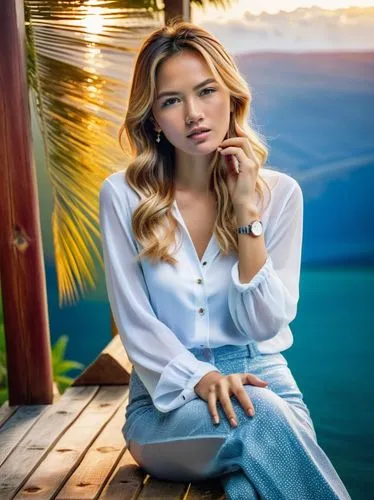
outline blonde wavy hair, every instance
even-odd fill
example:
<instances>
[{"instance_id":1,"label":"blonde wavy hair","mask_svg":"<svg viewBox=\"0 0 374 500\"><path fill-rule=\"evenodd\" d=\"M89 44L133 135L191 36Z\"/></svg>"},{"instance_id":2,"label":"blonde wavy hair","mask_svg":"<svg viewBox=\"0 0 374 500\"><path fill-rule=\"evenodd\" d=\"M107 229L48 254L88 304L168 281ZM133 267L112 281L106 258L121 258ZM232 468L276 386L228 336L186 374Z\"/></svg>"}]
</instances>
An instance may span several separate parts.
<instances>
[{"instance_id":1,"label":"blonde wavy hair","mask_svg":"<svg viewBox=\"0 0 374 500\"><path fill-rule=\"evenodd\" d=\"M203 57L217 81L229 91L234 110L230 114L229 137L238 136L236 126L237 122L246 133L260 166L255 189L261 198L263 210L264 184L270 190L269 186L260 174L261 169L268 159L268 148L262 136L251 128L247 122L251 100L251 93L245 80L241 75L233 59L215 37L201 27L190 22L173 19L170 23L152 32L143 42L137 55L134 67L125 122L120 126L119 141L122 149L126 148L134 159L128 165L125 170L126 181L139 196L140 202L132 216L132 228L135 238L143 248L137 256L137 260L145 257L154 262L161 260L174 265L178 262L169 252L169 245L174 244L178 222L171 211L175 196L174 173L175 147L165 138L158 144L155 140L152 107L156 92L156 76L159 65L173 55L187 49L199 52ZM227 174L226 167L221 156L216 151L210 164L210 188L215 194L217 206L217 214L214 230L221 254L226 255L232 251L238 253L238 241L236 217L225 179ZM127 144L123 145L123 133L126 134Z\"/></svg>"}]
</instances>

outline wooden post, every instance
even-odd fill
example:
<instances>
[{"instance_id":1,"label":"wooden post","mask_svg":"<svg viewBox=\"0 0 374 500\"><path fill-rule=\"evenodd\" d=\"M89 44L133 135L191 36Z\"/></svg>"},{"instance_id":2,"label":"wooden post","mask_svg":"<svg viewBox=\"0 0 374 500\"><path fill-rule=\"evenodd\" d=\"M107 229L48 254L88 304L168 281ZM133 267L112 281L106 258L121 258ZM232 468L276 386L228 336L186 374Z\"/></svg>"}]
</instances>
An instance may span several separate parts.
<instances>
[{"instance_id":1,"label":"wooden post","mask_svg":"<svg viewBox=\"0 0 374 500\"><path fill-rule=\"evenodd\" d=\"M23 0L3 0L1 4L0 27L0 166L1 170L0 185L0 270L6 345L9 391L9 405L42 404L51 404L53 399L51 356L44 264L43 258L36 176L32 152L30 111L28 97Z\"/></svg>"},{"instance_id":2,"label":"wooden post","mask_svg":"<svg viewBox=\"0 0 374 500\"><path fill-rule=\"evenodd\" d=\"M175 17L179 17L186 21L190 21L190 0L164 0L165 12L165 24L167 24L169 20Z\"/></svg>"}]
</instances>

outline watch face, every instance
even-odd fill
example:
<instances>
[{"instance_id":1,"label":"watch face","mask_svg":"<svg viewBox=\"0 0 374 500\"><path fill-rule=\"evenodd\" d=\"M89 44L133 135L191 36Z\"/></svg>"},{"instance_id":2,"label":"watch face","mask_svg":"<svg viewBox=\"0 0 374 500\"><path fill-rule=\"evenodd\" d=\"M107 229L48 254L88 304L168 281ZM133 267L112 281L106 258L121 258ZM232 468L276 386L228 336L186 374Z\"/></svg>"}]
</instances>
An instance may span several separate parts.
<instances>
[{"instance_id":1,"label":"watch face","mask_svg":"<svg viewBox=\"0 0 374 500\"><path fill-rule=\"evenodd\" d=\"M262 225L260 221L256 221L252 224L251 229L252 233L257 236L261 235L262 233Z\"/></svg>"}]
</instances>

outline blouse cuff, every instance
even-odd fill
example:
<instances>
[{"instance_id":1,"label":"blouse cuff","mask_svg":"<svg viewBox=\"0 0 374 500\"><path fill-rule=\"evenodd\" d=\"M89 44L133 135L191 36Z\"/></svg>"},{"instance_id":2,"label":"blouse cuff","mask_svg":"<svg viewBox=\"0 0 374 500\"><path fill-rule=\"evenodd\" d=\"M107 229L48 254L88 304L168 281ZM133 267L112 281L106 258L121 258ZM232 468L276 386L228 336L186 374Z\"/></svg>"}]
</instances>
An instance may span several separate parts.
<instances>
[{"instance_id":1,"label":"blouse cuff","mask_svg":"<svg viewBox=\"0 0 374 500\"><path fill-rule=\"evenodd\" d=\"M239 282L239 271L238 267L239 265L239 261L236 261L231 270L231 275L234 286L238 292L243 293L247 291L252 290L258 287L258 285L264 281L270 273L273 266L272 259L269 253L264 264L250 282L244 283Z\"/></svg>"},{"instance_id":2,"label":"blouse cuff","mask_svg":"<svg viewBox=\"0 0 374 500\"><path fill-rule=\"evenodd\" d=\"M161 412L168 412L177 408L194 399L199 398L194 389L195 386L206 373L213 371L220 372L215 366L207 362L198 360L190 351L186 350L177 356L164 368L154 393L153 402L156 408Z\"/></svg>"}]
</instances>

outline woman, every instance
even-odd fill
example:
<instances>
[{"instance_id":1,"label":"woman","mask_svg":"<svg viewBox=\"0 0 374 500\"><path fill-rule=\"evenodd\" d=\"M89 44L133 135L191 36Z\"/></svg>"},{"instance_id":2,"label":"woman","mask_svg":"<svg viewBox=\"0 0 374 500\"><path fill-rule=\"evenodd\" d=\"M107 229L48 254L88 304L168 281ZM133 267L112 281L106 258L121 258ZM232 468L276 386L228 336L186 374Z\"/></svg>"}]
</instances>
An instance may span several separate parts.
<instances>
[{"instance_id":1,"label":"woman","mask_svg":"<svg viewBox=\"0 0 374 500\"><path fill-rule=\"evenodd\" d=\"M289 323L296 317L299 289L303 219L303 198L300 186L291 176L264 167L268 154L265 142L247 123L251 94L234 61L214 36L200 27L188 22L176 21L149 34L141 47L136 60L125 122L121 128L120 139L124 133L133 158L126 170L114 173L105 179L100 191L100 221L108 298L123 344L133 365L123 433L132 456L146 472L158 478L179 481L196 481L220 476L227 499L350 499L349 495L333 466L318 443L308 408L281 351L292 346L293 338Z\"/></svg>"}]
</instances>

